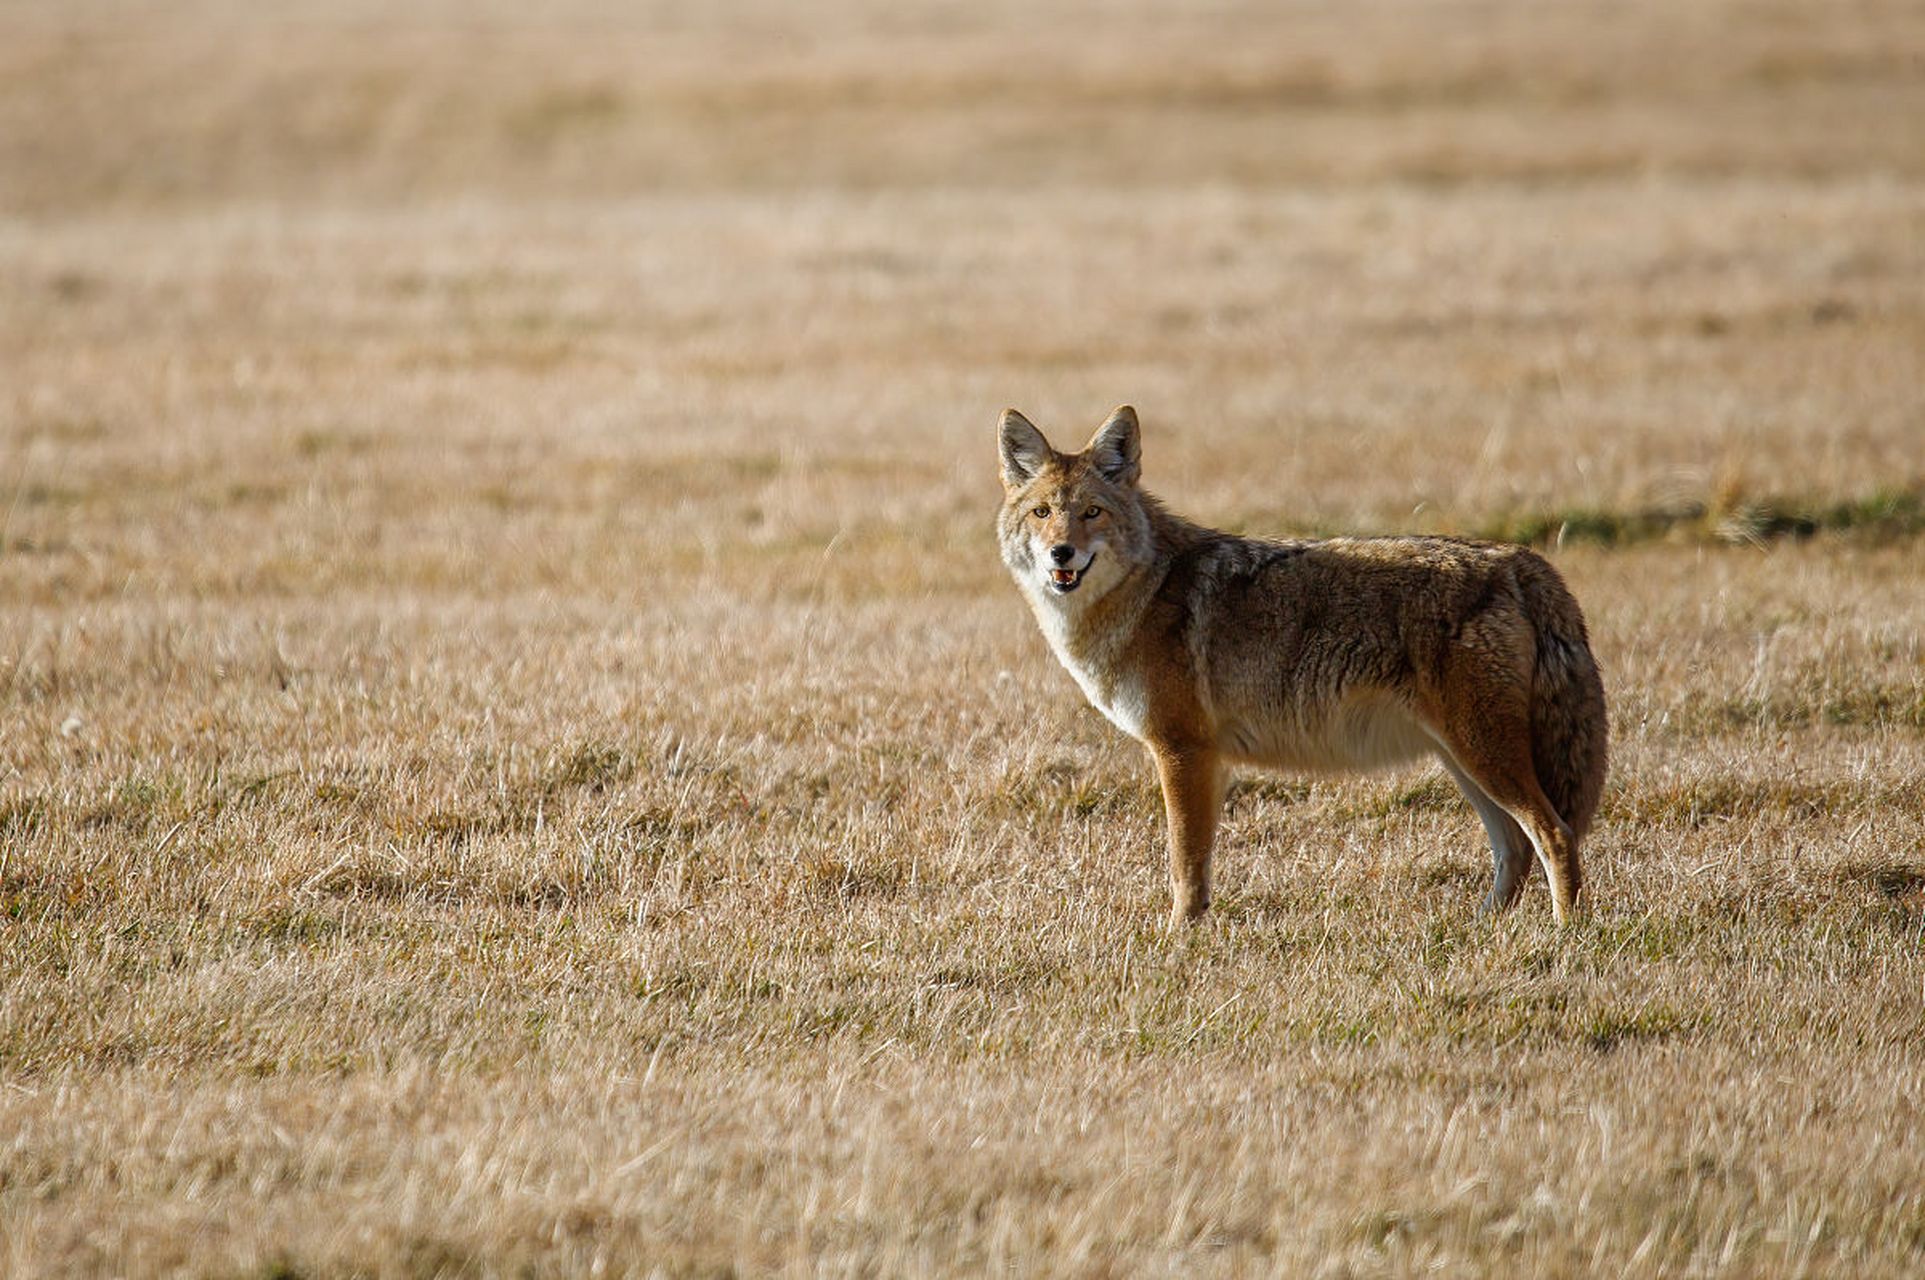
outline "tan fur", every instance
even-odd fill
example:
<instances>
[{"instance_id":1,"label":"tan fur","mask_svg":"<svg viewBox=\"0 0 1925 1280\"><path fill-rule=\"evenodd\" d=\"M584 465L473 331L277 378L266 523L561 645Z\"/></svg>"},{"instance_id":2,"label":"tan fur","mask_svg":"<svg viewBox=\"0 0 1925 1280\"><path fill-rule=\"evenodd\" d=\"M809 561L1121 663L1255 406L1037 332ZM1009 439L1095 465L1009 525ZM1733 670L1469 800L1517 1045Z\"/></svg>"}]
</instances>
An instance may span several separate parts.
<instances>
[{"instance_id":1,"label":"tan fur","mask_svg":"<svg viewBox=\"0 0 1925 1280\"><path fill-rule=\"evenodd\" d=\"M1115 411L1081 454L1059 454L1021 414L1007 410L999 427L1005 499L998 524L1002 553L1056 654L1096 707L1147 747L1157 767L1169 826L1173 922L1195 919L1209 908L1211 856L1228 768L1239 764L1299 770L1361 770L1432 756L1439 759L1480 816L1492 845L1495 878L1484 909L1501 911L1516 900L1534 855L1546 871L1557 921L1573 911L1582 885L1578 846L1594 817L1606 771L1607 729L1602 683L1579 607L1552 565L1525 547L1432 537L1267 541L1212 531L1173 515L1138 487L1140 451L1137 417L1127 405Z\"/></svg>"}]
</instances>

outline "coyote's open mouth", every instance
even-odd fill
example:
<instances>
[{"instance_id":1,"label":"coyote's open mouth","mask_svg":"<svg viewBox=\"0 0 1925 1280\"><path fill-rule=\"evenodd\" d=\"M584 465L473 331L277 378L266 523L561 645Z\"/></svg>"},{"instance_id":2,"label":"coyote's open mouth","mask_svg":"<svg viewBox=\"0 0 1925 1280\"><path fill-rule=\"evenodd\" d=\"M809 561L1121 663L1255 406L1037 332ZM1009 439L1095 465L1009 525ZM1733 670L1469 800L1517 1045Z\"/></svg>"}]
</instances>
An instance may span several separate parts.
<instances>
[{"instance_id":1,"label":"coyote's open mouth","mask_svg":"<svg viewBox=\"0 0 1925 1280\"><path fill-rule=\"evenodd\" d=\"M1094 561L1093 554L1081 569L1057 568L1051 570L1050 576L1053 587L1060 594L1066 594L1076 589Z\"/></svg>"}]
</instances>

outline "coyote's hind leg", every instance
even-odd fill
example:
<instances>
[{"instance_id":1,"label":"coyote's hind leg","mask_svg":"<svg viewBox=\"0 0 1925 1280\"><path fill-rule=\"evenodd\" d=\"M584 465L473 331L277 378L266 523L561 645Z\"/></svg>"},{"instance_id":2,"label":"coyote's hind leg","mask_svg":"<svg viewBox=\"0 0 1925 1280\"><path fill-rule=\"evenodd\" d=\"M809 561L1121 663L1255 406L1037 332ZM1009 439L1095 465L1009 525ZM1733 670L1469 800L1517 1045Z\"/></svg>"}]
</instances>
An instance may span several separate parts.
<instances>
[{"instance_id":1,"label":"coyote's hind leg","mask_svg":"<svg viewBox=\"0 0 1925 1280\"><path fill-rule=\"evenodd\" d=\"M1544 792L1535 771L1529 703L1532 659L1513 631L1499 623L1482 628L1466 628L1452 668L1447 670L1431 728L1455 763L1483 793L1512 819L1529 839L1548 877L1556 921L1563 924L1575 910L1582 880L1575 835Z\"/></svg>"},{"instance_id":2,"label":"coyote's hind leg","mask_svg":"<svg viewBox=\"0 0 1925 1280\"><path fill-rule=\"evenodd\" d=\"M1533 847L1516 821L1472 780L1447 752L1439 751L1440 762L1476 813L1486 831L1493 858L1493 881L1491 890L1480 905L1480 914L1494 914L1510 908L1520 895L1534 856Z\"/></svg>"}]
</instances>

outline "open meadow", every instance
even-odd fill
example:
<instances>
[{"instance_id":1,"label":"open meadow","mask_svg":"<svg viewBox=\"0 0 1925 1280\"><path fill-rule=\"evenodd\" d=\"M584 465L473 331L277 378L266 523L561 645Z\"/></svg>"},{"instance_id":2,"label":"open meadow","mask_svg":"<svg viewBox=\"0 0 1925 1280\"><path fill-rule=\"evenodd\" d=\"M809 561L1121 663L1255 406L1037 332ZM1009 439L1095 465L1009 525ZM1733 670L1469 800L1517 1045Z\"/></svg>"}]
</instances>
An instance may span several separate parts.
<instances>
[{"instance_id":1,"label":"open meadow","mask_svg":"<svg viewBox=\"0 0 1925 1280\"><path fill-rule=\"evenodd\" d=\"M1902 1276L1925 1271L1925 6L1905 0L1059 4L265 3L0 2L0 1274L248 1277L765 1274ZM1243 779L1232 792L1211 919L1169 934L1160 807L1149 767L1056 666L995 553L996 414L1016 404L1060 442L1079 441L1124 400L1143 414L1146 485L1198 520L1254 533L1433 531L1530 540L1547 550L1585 607L1611 699L1614 769L1586 856L1588 913L1557 930L1540 875L1511 915L1475 918L1490 873L1481 828L1439 772Z\"/></svg>"}]
</instances>

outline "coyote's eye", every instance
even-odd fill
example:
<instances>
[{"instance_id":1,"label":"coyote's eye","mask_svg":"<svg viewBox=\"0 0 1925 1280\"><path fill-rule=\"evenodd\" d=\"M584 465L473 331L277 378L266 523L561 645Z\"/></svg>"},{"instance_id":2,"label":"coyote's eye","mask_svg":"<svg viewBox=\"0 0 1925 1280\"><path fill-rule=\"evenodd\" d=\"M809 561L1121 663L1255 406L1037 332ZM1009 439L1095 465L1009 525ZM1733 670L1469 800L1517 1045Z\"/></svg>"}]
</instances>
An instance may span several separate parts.
<instances>
[{"instance_id":1,"label":"coyote's eye","mask_svg":"<svg viewBox=\"0 0 1925 1280\"><path fill-rule=\"evenodd\" d=\"M1031 514L1039 519L1047 518L1050 514L1050 508L1046 505L1041 505L1033 509Z\"/></svg>"},{"instance_id":2,"label":"coyote's eye","mask_svg":"<svg viewBox=\"0 0 1925 1280\"><path fill-rule=\"evenodd\" d=\"M1100 516L1103 512L1101 506L1091 505L1083 514L1084 520L1092 520Z\"/></svg>"}]
</instances>

